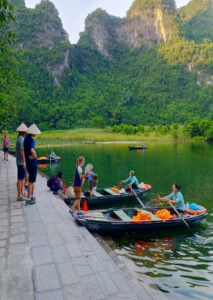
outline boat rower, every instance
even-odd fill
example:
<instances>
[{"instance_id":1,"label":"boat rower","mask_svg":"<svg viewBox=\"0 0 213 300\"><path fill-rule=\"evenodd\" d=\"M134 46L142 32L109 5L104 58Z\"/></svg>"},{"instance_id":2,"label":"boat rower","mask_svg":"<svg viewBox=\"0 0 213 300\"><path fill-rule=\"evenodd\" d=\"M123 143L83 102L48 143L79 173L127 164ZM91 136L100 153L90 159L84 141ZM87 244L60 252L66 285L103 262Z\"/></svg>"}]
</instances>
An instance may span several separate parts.
<instances>
[{"instance_id":1,"label":"boat rower","mask_svg":"<svg viewBox=\"0 0 213 300\"><path fill-rule=\"evenodd\" d=\"M119 186L120 186L125 183L128 183L128 187L135 189L138 189L139 182L136 176L135 175L135 171L133 170L132 169L129 173L129 177L124 180L120 181Z\"/></svg>"}]
</instances>

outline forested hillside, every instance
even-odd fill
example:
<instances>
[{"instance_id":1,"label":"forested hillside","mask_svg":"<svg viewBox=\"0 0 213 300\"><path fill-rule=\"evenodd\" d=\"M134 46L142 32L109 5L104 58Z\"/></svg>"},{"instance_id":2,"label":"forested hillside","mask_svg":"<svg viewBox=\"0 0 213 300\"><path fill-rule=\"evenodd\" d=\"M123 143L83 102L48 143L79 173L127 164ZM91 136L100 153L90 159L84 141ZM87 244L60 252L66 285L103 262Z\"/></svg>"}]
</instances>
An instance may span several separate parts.
<instances>
[{"instance_id":1,"label":"forested hillside","mask_svg":"<svg viewBox=\"0 0 213 300\"><path fill-rule=\"evenodd\" d=\"M213 112L213 13L213 0L193 0L185 7L177 10L174 0L135 0L126 17L122 19L110 15L99 9L89 15L85 22L85 29L77 45L71 45L63 28L57 11L53 4L47 0L43 1L33 9L26 8L23 0L11 0L14 10L15 21L10 21L8 28L16 34L16 46L11 50L16 57L16 63L12 64L11 70L16 74L17 80L13 84L12 91L0 94L5 103L13 104L13 117L4 115L4 127L8 126L12 128L18 122L23 121L27 123L36 122L41 129L62 129L80 127L100 127L111 126L124 123L132 125L138 125L183 123L195 120L206 119L212 120Z\"/></svg>"}]
</instances>

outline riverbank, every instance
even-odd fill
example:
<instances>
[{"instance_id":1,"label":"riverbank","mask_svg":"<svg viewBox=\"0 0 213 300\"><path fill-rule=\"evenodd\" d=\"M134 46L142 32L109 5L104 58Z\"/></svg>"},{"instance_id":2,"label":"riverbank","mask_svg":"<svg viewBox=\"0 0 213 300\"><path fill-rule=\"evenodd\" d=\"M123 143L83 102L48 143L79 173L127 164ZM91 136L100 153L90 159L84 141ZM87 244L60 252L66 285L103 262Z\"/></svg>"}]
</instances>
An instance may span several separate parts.
<instances>
[{"instance_id":1,"label":"riverbank","mask_svg":"<svg viewBox=\"0 0 213 300\"><path fill-rule=\"evenodd\" d=\"M145 142L143 143L156 142L166 142L170 143L176 141L189 141L190 139L183 134L181 130L172 133L162 134L158 132L147 132L143 133L131 134L114 133L109 130L111 129L102 129L87 128L83 129L45 131L37 137L37 147L43 147L41 146L49 147L66 146L71 145L77 143L131 143L138 143ZM15 143L16 133L10 134L13 146Z\"/></svg>"},{"instance_id":2,"label":"riverbank","mask_svg":"<svg viewBox=\"0 0 213 300\"><path fill-rule=\"evenodd\" d=\"M15 160L11 155L8 162L4 161L2 152L0 152L0 243L0 299L4 300L23 299L31 300L53 299L57 300L82 299L86 300L117 299L152 299L163 296L137 281L128 270L125 264L120 262L118 258L114 260L112 255L105 252L98 242L84 227L78 226L68 212L66 205L56 196L49 192L46 186L46 178L38 175L36 190L37 205L28 206L16 201L16 169Z\"/></svg>"}]
</instances>

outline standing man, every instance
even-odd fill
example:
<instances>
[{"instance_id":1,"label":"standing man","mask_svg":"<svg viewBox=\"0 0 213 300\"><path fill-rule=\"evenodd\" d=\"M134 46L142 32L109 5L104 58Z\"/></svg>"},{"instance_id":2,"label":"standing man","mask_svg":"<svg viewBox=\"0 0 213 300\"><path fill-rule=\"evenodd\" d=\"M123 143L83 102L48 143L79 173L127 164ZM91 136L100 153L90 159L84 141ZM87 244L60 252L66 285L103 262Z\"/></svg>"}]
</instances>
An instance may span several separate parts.
<instances>
[{"instance_id":1,"label":"standing man","mask_svg":"<svg viewBox=\"0 0 213 300\"><path fill-rule=\"evenodd\" d=\"M21 124L16 130L19 133L16 140L16 162L18 171L17 176L17 193L18 195L17 200L20 201L26 200L23 195L24 191L24 181L26 174L26 164L24 150L24 138L26 134L27 130L26 124L22 123Z\"/></svg>"},{"instance_id":2,"label":"standing man","mask_svg":"<svg viewBox=\"0 0 213 300\"><path fill-rule=\"evenodd\" d=\"M41 133L37 126L33 124L28 128L27 133L27 135L24 141L24 148L26 163L27 170L29 174L28 196L26 203L31 205L36 203L34 192L35 185L37 174L37 154L35 148L35 142L34 137L39 134Z\"/></svg>"}]
</instances>

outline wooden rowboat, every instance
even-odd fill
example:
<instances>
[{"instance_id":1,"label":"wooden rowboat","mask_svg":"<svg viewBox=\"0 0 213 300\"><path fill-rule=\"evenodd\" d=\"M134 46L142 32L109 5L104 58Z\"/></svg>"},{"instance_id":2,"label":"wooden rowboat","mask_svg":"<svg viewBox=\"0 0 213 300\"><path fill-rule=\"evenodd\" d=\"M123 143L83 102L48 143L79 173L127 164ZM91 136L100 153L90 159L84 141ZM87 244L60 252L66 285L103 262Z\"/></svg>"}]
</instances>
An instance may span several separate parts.
<instances>
[{"instance_id":1,"label":"wooden rowboat","mask_svg":"<svg viewBox=\"0 0 213 300\"><path fill-rule=\"evenodd\" d=\"M129 150L143 150L148 149L148 147L144 145L145 146L128 146L129 148Z\"/></svg>"},{"instance_id":2,"label":"wooden rowboat","mask_svg":"<svg viewBox=\"0 0 213 300\"><path fill-rule=\"evenodd\" d=\"M44 157L39 157L38 160L38 164L42 164L55 163L60 162L61 158L60 156L51 157L47 157L43 156Z\"/></svg>"},{"instance_id":3,"label":"wooden rowboat","mask_svg":"<svg viewBox=\"0 0 213 300\"><path fill-rule=\"evenodd\" d=\"M113 209L97 211L90 211L81 216L76 215L75 218L78 223L86 227L89 231L94 232L104 233L109 232L134 232L139 231L144 232L150 230L161 230L167 228L175 228L185 226L183 222L180 217L175 215L174 219L163 220L158 218L154 215L160 208L145 209L147 210L142 212L151 212L153 217L152 220L147 220L135 221L131 218L136 215L139 209L135 208L125 208L123 209ZM207 213L205 207L202 213L194 215L191 215L187 213L183 213L183 217L187 223L191 226L199 223L206 217Z\"/></svg>"},{"instance_id":4,"label":"wooden rowboat","mask_svg":"<svg viewBox=\"0 0 213 300\"><path fill-rule=\"evenodd\" d=\"M89 207L93 207L96 205L109 204L117 202L121 202L126 200L130 202L131 200L135 200L135 196L132 192L128 193L118 193L114 192L111 188L107 188L103 189L98 189L94 192L93 197L85 196L84 192L83 194L82 192L82 200L86 200ZM151 190L153 188L149 185L145 185L147 186L143 189L140 189L135 191L138 197L142 197L147 195ZM64 198L65 203L69 205L72 205L76 199L75 197L68 199Z\"/></svg>"}]
</instances>

